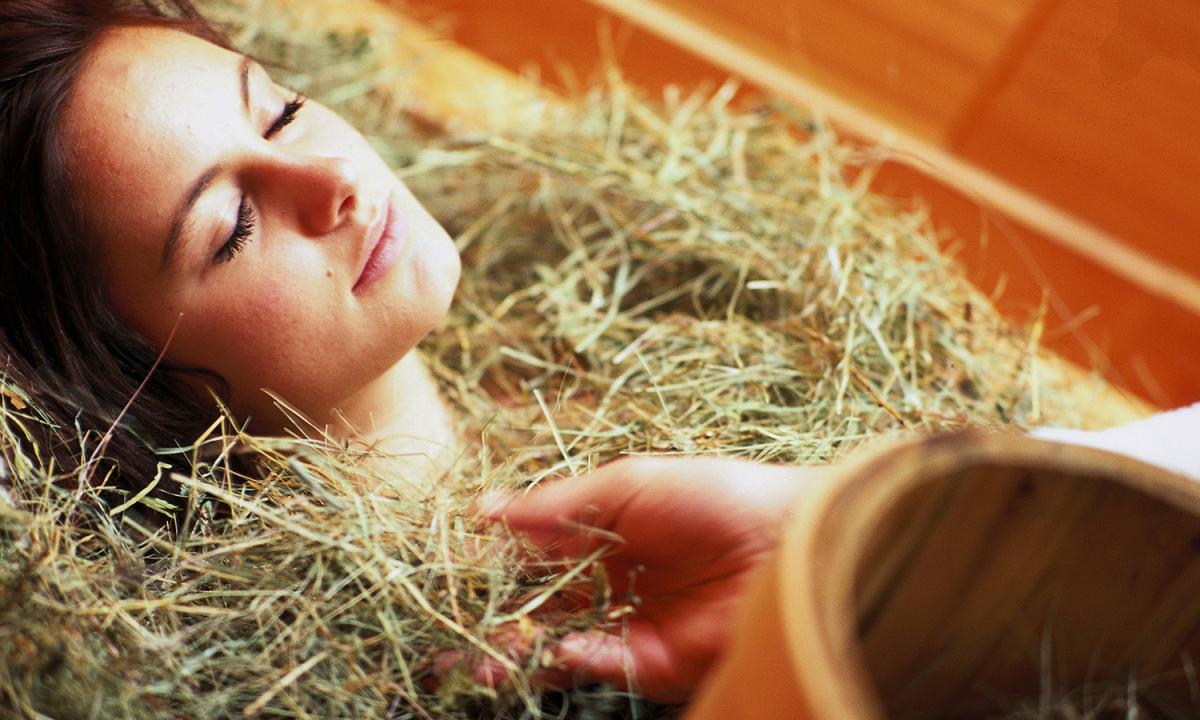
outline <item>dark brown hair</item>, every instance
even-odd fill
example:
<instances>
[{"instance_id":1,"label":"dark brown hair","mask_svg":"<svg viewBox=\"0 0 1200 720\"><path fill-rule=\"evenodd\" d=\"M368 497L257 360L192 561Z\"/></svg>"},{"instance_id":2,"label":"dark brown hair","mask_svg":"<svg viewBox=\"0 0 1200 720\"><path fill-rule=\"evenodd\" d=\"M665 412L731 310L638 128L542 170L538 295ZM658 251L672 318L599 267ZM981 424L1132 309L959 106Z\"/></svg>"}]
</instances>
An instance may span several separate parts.
<instances>
[{"instance_id":1,"label":"dark brown hair","mask_svg":"<svg viewBox=\"0 0 1200 720\"><path fill-rule=\"evenodd\" d=\"M216 414L213 401L199 396L181 380L181 369L155 365L160 350L126 327L108 306L88 232L72 200L70 159L58 136L61 117L73 84L89 52L106 31L127 25L169 26L227 47L221 35L185 0L0 0L0 373L32 395L35 403L59 427L49 449L67 471L94 455L101 444L117 484L135 492L154 477L157 461L172 462L169 450L197 437ZM170 490L166 482L157 494Z\"/></svg>"}]
</instances>

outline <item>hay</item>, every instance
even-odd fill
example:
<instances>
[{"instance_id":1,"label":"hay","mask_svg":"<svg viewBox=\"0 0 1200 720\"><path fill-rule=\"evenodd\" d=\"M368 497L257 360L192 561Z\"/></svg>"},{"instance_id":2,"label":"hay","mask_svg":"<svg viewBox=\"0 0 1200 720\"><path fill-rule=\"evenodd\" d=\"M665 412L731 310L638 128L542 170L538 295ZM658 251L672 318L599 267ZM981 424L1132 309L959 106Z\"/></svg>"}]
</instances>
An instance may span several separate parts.
<instances>
[{"instance_id":1,"label":"hay","mask_svg":"<svg viewBox=\"0 0 1200 720\"><path fill-rule=\"evenodd\" d=\"M541 657L512 658L488 639L527 631L532 615L553 631L612 625L606 610L548 614L556 590L589 574L589 566L517 561L521 549L471 520L470 500L485 489L521 487L580 472L625 453L715 454L791 463L829 463L882 434L981 425L1015 432L1042 421L1076 426L1084 417L1062 369L1039 352L1035 331L1012 329L941 250L921 211L899 208L869 193L870 156L840 143L831 129L795 109L771 105L744 112L731 110L732 85L649 102L612 74L602 89L577 103L572 121L537 134L487 138L431 137L398 111L405 73L374 51L388 32L314 30L297 4L209 3L245 47L285 66L283 81L322 99L362 127L457 236L466 269L453 312L422 350L458 415L469 447L439 488L420 490L380 473L372 451L308 439L271 439L246 436L227 417L181 452L194 459L195 470L181 481L186 518L175 535L146 527L121 505L153 514L153 500L104 491L103 482L73 483L39 455L33 439L52 429L20 387L3 384L0 543L0 704L29 717L427 717L620 716L638 712L638 701L610 692L543 693L525 680ZM489 655L507 669L512 687L499 692L477 686L459 669L431 687L434 660L446 652ZM846 168L865 165L850 185Z\"/></svg>"}]
</instances>

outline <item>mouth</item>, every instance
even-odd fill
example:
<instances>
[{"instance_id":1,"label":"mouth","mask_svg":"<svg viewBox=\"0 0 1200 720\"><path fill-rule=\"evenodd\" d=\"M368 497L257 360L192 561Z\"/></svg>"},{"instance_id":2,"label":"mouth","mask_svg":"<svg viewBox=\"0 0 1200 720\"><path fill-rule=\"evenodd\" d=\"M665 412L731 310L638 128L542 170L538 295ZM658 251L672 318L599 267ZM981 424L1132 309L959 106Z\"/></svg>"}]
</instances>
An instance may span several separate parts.
<instances>
[{"instance_id":1,"label":"mouth","mask_svg":"<svg viewBox=\"0 0 1200 720\"><path fill-rule=\"evenodd\" d=\"M367 245L371 248L357 278L352 290L354 294L360 293L390 270L399 256L404 238L403 214L394 195L390 195L380 214L380 218L372 225Z\"/></svg>"}]
</instances>

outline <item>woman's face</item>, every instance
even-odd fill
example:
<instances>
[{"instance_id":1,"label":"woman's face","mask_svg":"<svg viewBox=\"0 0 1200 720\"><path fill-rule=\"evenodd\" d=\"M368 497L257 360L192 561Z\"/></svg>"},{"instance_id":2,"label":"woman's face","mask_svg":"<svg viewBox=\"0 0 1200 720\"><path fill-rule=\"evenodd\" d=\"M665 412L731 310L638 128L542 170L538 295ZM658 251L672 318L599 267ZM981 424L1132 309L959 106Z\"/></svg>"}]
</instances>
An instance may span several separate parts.
<instances>
[{"instance_id":1,"label":"woman's face","mask_svg":"<svg viewBox=\"0 0 1200 720\"><path fill-rule=\"evenodd\" d=\"M126 323L162 348L172 364L216 371L229 383L233 410L272 418L271 401L261 389L270 389L309 415L321 417L393 367L446 313L459 277L459 260L452 241L355 130L331 111L310 101L297 108L296 95L274 84L256 63L187 34L158 28L125 28L108 33L95 48L74 87L62 121L69 166L89 241L95 242L104 286L114 310Z\"/></svg>"}]
</instances>

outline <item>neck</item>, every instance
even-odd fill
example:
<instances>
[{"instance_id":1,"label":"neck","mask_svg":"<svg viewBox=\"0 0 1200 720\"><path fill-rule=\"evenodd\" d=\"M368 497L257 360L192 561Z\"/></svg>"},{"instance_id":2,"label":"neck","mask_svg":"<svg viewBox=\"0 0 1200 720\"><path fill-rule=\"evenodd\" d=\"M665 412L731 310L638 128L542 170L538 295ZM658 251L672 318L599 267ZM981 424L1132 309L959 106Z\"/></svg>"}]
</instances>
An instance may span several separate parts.
<instances>
[{"instance_id":1,"label":"neck","mask_svg":"<svg viewBox=\"0 0 1200 720\"><path fill-rule=\"evenodd\" d=\"M411 351L398 363L374 381L341 403L334 414L340 417L330 422L330 435L336 439L363 442L387 455L386 465L389 475L399 475L411 481L435 477L447 469L456 449L457 441L451 411L442 397L432 376L416 351Z\"/></svg>"}]
</instances>

